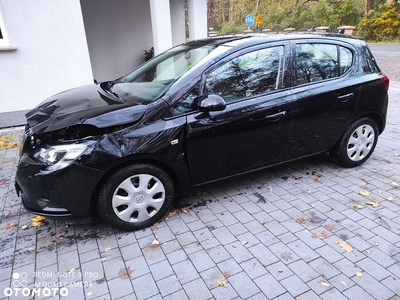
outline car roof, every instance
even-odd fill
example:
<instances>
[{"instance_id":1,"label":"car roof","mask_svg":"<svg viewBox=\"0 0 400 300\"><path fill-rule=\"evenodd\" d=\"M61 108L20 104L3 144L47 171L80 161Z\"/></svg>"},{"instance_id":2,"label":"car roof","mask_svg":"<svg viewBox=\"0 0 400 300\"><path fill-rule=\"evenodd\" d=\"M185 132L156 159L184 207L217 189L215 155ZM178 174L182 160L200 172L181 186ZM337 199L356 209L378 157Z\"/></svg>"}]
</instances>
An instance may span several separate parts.
<instances>
[{"instance_id":1,"label":"car roof","mask_svg":"<svg viewBox=\"0 0 400 300\"><path fill-rule=\"evenodd\" d=\"M240 46L244 47L258 44L271 42L292 40L315 39L323 41L340 41L349 43L353 45L358 46L365 44L365 40L360 37L347 35L343 34L333 33L309 32L298 32L294 33L258 33L242 34L226 36L221 36L215 37L196 40L188 43L197 43L215 45L222 45L232 47Z\"/></svg>"}]
</instances>

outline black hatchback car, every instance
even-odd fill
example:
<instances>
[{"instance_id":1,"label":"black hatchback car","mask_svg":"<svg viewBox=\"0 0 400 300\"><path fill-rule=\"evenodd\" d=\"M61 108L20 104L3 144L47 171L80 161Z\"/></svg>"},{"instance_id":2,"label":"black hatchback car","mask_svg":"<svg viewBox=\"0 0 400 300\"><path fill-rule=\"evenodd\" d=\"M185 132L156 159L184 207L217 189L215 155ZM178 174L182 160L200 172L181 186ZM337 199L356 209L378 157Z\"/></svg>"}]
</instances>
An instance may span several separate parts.
<instances>
[{"instance_id":1,"label":"black hatchback car","mask_svg":"<svg viewBox=\"0 0 400 300\"><path fill-rule=\"evenodd\" d=\"M176 195L192 187L329 151L334 160L346 167L359 166L367 160L374 150L379 136L385 128L388 100L389 79L382 74L364 40L359 38L336 34L299 34L220 37L189 42L168 50L118 80L76 88L50 97L26 115L27 123L15 185L26 209L36 214L52 217L85 217L98 212L107 223L122 230L136 230L153 224L165 215Z\"/></svg>"}]
</instances>

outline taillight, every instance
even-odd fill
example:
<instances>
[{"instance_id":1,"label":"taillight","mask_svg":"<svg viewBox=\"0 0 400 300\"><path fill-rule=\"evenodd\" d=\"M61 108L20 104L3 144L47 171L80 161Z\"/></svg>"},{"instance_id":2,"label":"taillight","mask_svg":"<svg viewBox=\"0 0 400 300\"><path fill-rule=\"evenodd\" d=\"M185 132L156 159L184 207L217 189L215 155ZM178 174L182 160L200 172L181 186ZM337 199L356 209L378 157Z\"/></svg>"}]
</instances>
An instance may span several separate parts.
<instances>
[{"instance_id":1,"label":"taillight","mask_svg":"<svg viewBox=\"0 0 400 300\"><path fill-rule=\"evenodd\" d=\"M388 91L390 82L390 79L384 74L382 74L382 80L384 84L386 91Z\"/></svg>"}]
</instances>

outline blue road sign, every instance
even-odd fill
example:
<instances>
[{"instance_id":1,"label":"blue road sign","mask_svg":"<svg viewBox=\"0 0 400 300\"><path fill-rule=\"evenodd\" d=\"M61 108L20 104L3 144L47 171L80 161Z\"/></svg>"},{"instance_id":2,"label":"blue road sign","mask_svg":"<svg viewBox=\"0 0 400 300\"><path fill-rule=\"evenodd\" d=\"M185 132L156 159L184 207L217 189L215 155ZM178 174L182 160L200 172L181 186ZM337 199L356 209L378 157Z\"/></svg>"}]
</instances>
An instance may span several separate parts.
<instances>
[{"instance_id":1,"label":"blue road sign","mask_svg":"<svg viewBox=\"0 0 400 300\"><path fill-rule=\"evenodd\" d=\"M248 14L245 19L245 22L247 26L251 26L254 25L255 19L254 15L250 14Z\"/></svg>"}]
</instances>

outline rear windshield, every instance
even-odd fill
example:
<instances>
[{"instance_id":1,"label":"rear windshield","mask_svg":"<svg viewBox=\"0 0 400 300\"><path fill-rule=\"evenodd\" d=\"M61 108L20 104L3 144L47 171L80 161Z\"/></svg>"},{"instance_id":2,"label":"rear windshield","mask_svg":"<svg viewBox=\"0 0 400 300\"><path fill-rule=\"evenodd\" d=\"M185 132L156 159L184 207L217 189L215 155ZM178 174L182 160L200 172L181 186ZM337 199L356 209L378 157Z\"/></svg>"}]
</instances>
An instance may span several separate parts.
<instances>
[{"instance_id":1,"label":"rear windshield","mask_svg":"<svg viewBox=\"0 0 400 300\"><path fill-rule=\"evenodd\" d=\"M185 44L171 49L157 56L134 71L115 82L112 88L112 92L117 94L121 99L138 101L145 104L156 100L166 93L171 86L183 75L187 72L200 61L216 49L217 45L194 44L190 45Z\"/></svg>"}]
</instances>

